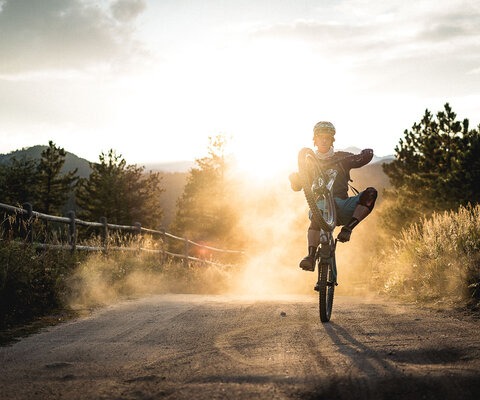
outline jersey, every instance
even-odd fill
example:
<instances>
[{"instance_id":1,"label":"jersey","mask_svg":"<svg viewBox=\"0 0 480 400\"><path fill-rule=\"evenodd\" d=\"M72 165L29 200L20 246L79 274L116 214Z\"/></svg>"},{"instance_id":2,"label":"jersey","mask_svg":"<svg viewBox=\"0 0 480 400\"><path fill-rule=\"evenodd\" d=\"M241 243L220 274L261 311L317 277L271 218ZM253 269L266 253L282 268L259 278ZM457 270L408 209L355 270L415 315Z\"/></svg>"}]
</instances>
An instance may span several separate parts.
<instances>
[{"instance_id":1,"label":"jersey","mask_svg":"<svg viewBox=\"0 0 480 400\"><path fill-rule=\"evenodd\" d=\"M354 153L340 151L334 152L333 156L327 159L321 160L321 162L330 165L337 170L338 174L332 188L333 197L344 199L348 198L348 184L350 180L350 170L354 168L359 168L369 163L373 157L373 151L369 149L357 155L352 154ZM348 156L347 160L342 160L342 159Z\"/></svg>"}]
</instances>

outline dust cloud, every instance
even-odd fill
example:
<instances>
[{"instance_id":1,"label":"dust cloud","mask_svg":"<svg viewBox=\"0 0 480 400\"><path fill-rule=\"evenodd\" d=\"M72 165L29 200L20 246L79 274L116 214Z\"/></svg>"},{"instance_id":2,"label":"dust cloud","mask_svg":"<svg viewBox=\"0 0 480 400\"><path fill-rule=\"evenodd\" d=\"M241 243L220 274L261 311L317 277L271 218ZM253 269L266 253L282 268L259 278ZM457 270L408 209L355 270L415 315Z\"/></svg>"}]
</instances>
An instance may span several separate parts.
<instances>
[{"instance_id":1,"label":"dust cloud","mask_svg":"<svg viewBox=\"0 0 480 400\"><path fill-rule=\"evenodd\" d=\"M243 211L239 218L239 231L243 232L248 239L244 266L237 273L237 284L232 291L237 294L247 294L253 296L285 294L296 294L311 293L316 280L315 274L303 271L298 268L298 262L305 255L306 247L306 229L308 225L308 216L306 204L302 194L293 192L286 176L270 178L268 184L264 181L251 181L244 184L245 191L241 200L243 204L241 208Z\"/></svg>"},{"instance_id":2,"label":"dust cloud","mask_svg":"<svg viewBox=\"0 0 480 400\"><path fill-rule=\"evenodd\" d=\"M114 303L122 299L153 294L167 293L231 294L258 297L266 295L314 294L313 288L317 278L317 273L304 271L298 267L299 260L306 254L307 246L306 240L308 225L308 207L302 192L292 192L286 174L266 181L252 181L241 183L242 190L236 193L238 225L231 229L244 237L245 256L239 265L210 265L202 263L191 263L187 266L178 259L163 260L160 255L117 252L107 256L100 254L91 255L79 265L69 284L69 304L74 308L86 308ZM371 229L367 220L355 229L351 242L345 244L339 243L337 247L338 294L354 294L369 293L364 265L367 261L363 250L368 244Z\"/></svg>"},{"instance_id":3,"label":"dust cloud","mask_svg":"<svg viewBox=\"0 0 480 400\"><path fill-rule=\"evenodd\" d=\"M308 206L302 192L293 192L290 187L287 174L274 180L270 180L271 185L262 184L259 189L255 191L255 183L252 183L245 200L244 211L241 220L242 227L249 232L251 240L248 250L248 257L244 267L239 274L239 284L236 289L241 293L256 294L297 294L312 293L317 277L317 272L302 271L298 266L300 260L307 253ZM355 295L368 296L373 294L369 284L371 280L371 266L375 244L378 239L375 235L376 218L373 213L363 221L353 232L351 241L347 243L337 243L337 253L338 285L335 292L343 295ZM334 235L338 233L340 228L336 228ZM253 197L251 193L258 193Z\"/></svg>"}]
</instances>

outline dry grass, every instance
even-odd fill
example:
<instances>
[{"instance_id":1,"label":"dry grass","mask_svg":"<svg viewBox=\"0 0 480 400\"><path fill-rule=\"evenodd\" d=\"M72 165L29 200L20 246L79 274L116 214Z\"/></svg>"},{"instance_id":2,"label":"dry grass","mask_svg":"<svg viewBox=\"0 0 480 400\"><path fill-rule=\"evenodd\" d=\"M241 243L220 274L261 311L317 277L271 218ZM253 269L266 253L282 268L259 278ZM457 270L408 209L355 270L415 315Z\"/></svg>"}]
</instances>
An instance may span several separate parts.
<instances>
[{"instance_id":1,"label":"dry grass","mask_svg":"<svg viewBox=\"0 0 480 400\"><path fill-rule=\"evenodd\" d=\"M472 207L461 207L455 212L434 213L431 218L425 218L420 222L403 230L399 238L393 241L393 247L375 259L374 266L375 280L386 293L417 301L448 302L458 304L478 300L480 296L478 285L480 281L480 205Z\"/></svg>"}]
</instances>

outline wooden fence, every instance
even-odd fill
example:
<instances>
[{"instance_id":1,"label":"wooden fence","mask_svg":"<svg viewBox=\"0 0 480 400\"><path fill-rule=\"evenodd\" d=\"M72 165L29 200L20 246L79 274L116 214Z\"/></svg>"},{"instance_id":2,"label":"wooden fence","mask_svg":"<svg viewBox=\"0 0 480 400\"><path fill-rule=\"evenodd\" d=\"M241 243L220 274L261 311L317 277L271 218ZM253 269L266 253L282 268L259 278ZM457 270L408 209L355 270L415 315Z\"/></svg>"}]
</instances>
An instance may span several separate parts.
<instances>
[{"instance_id":1,"label":"wooden fence","mask_svg":"<svg viewBox=\"0 0 480 400\"><path fill-rule=\"evenodd\" d=\"M77 218L74 211L70 211L67 217L54 216L34 211L29 203L25 203L22 208L0 203L0 208L13 215L19 220L19 235L27 242L31 243L39 248L75 251L99 251L106 252L114 250L147 252L160 254L164 257L168 256L182 259L185 265L188 265L188 261L193 261L216 265L222 264L203 258L194 257L190 255L191 249L195 247L207 252L237 255L243 255L244 251L222 249L200 244L185 238L178 237L167 232L163 229L156 230L142 227L140 222L136 222L133 226L113 224L109 223L105 217L101 218L99 222L84 221ZM64 224L68 225L68 243L62 244L40 243L34 241L34 221L41 220ZM162 249L155 249L143 248L138 240L139 245L134 247L122 246L111 246L108 239L111 235L111 231L118 231L135 235L147 234L157 238L161 241ZM77 242L77 226L82 226L101 230L101 246L82 245ZM167 242L173 240L183 242L183 254L174 253L167 250Z\"/></svg>"}]
</instances>

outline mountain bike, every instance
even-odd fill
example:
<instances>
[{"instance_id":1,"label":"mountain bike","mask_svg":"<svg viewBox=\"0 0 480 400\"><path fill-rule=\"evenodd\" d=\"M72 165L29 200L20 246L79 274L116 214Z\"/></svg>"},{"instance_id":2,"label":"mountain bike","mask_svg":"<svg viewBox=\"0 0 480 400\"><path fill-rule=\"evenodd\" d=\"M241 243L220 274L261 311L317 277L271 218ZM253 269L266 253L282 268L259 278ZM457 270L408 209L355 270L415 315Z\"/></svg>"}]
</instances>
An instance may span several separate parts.
<instances>
[{"instance_id":1,"label":"mountain bike","mask_svg":"<svg viewBox=\"0 0 480 400\"><path fill-rule=\"evenodd\" d=\"M321 322L328 322L331 316L333 304L335 286L337 285L337 272L335 254L337 239L333 239L333 231L336 225L336 206L332 191L332 187L338 174L334 167L349 156L337 161L336 159L334 164L319 160L311 148L302 148L298 156L298 168L304 194L310 210L310 218L320 226L320 243L315 254L315 264L318 274L318 280L314 288L319 294L319 313Z\"/></svg>"}]
</instances>

